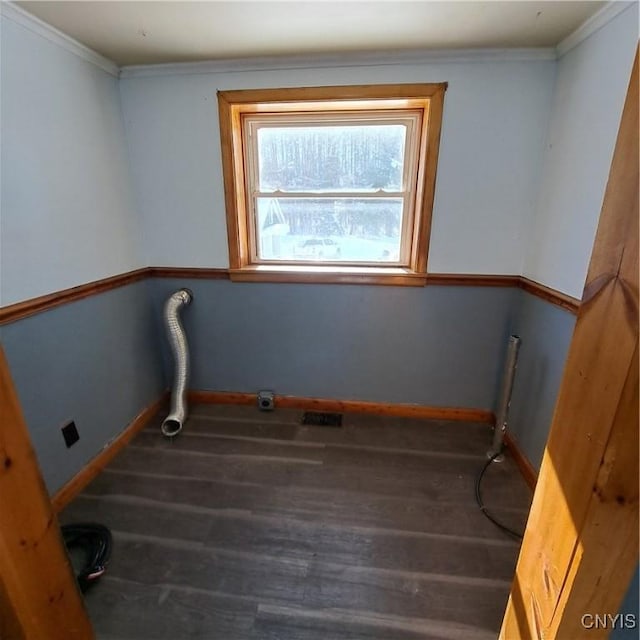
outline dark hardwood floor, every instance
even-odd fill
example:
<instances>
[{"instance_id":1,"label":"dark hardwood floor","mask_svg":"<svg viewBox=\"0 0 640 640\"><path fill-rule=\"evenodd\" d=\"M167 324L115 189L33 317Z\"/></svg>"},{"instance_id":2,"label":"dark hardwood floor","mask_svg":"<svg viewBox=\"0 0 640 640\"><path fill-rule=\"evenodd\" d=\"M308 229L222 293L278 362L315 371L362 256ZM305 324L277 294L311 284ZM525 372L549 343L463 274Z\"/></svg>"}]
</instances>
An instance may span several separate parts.
<instances>
[{"instance_id":1,"label":"dark hardwood floor","mask_svg":"<svg viewBox=\"0 0 640 640\"><path fill-rule=\"evenodd\" d=\"M159 415L61 515L61 522L95 521L110 527L115 540L107 574L85 596L98 640L403 640L407 639L488 640L497 637L519 546L482 516L474 501L474 479L485 459L491 433L486 425L346 415L343 428L300 426L300 411L286 410L264 413L248 407L195 406L182 433L172 442L161 437ZM483 488L486 504L509 526L523 530L531 495L510 458L489 468Z\"/></svg>"}]
</instances>

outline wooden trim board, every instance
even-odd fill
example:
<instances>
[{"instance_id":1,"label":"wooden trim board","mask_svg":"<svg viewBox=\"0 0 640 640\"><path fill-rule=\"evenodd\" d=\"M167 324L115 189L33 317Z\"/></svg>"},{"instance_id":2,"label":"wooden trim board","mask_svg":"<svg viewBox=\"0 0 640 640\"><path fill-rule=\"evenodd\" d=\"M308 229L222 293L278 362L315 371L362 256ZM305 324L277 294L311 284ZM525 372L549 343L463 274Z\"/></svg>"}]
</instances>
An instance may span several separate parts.
<instances>
[{"instance_id":1,"label":"wooden trim board","mask_svg":"<svg viewBox=\"0 0 640 640\"><path fill-rule=\"evenodd\" d=\"M401 286L424 287L426 280L425 274L414 273L407 270L398 269L394 272L386 273L381 273L379 269L372 268L352 269L341 267L330 269L311 267L303 269L271 269L258 266L230 270L230 279L235 282L259 282L350 285L352 284L386 286Z\"/></svg>"},{"instance_id":2,"label":"wooden trim board","mask_svg":"<svg viewBox=\"0 0 640 640\"><path fill-rule=\"evenodd\" d=\"M443 420L477 422L493 424L495 420L494 414L490 410L471 408L461 408L426 406L409 404L399 404L349 400L336 400L304 397L275 395L276 408L289 408L333 412L350 412L374 415ZM218 404L257 405L256 395L251 393L210 391L206 390L193 390L188 393L188 400L193 403Z\"/></svg>"},{"instance_id":3,"label":"wooden trim board","mask_svg":"<svg viewBox=\"0 0 640 640\"><path fill-rule=\"evenodd\" d=\"M280 273L270 273L267 277L269 282L301 283L361 284L403 286L457 286L480 287L518 287L533 295L577 315L580 305L579 300L523 277L510 275L472 274L401 274L378 276L374 273L346 273L342 275L330 274L324 279L322 275L284 271ZM265 279L259 272L248 270L232 270L224 268L160 267L147 267L34 298L0 308L0 326L76 301L149 278L177 278L211 280L231 280L239 282L259 282Z\"/></svg>"},{"instance_id":4,"label":"wooden trim board","mask_svg":"<svg viewBox=\"0 0 640 640\"><path fill-rule=\"evenodd\" d=\"M64 548L61 533L41 475L16 392L12 382L6 360L0 347L0 638L6 640L92 640L94 636L75 578L68 556Z\"/></svg>"},{"instance_id":5,"label":"wooden trim board","mask_svg":"<svg viewBox=\"0 0 640 640\"><path fill-rule=\"evenodd\" d=\"M0 308L0 325L12 322L52 309L56 307L133 283L145 279L148 275L147 268L143 268L62 290L6 306Z\"/></svg>"},{"instance_id":6,"label":"wooden trim board","mask_svg":"<svg viewBox=\"0 0 640 640\"><path fill-rule=\"evenodd\" d=\"M581 302L580 300L541 284L522 276L508 275L428 273L426 282L427 286L431 285L444 286L458 286L509 287L517 287L543 300L577 315Z\"/></svg>"},{"instance_id":7,"label":"wooden trim board","mask_svg":"<svg viewBox=\"0 0 640 640\"><path fill-rule=\"evenodd\" d=\"M534 491L537 483L538 474L534 467L527 457L518 445L515 439L510 435L509 431L506 431L504 439L504 443L511 455L525 481L531 490Z\"/></svg>"},{"instance_id":8,"label":"wooden trim board","mask_svg":"<svg viewBox=\"0 0 640 640\"><path fill-rule=\"evenodd\" d=\"M195 279L218 280L230 280L230 273L229 269L223 268L203 268L181 267L147 267L147 273L148 277L157 278L182 278Z\"/></svg>"},{"instance_id":9,"label":"wooden trim board","mask_svg":"<svg viewBox=\"0 0 640 640\"><path fill-rule=\"evenodd\" d=\"M154 416L166 403L169 396L169 392L164 392L159 399L143 409L132 421L128 426L82 469L53 496L52 503L54 511L59 512L77 496L113 459L135 436L141 430L146 427Z\"/></svg>"},{"instance_id":10,"label":"wooden trim board","mask_svg":"<svg viewBox=\"0 0 640 640\"><path fill-rule=\"evenodd\" d=\"M580 307L581 301L577 299L562 293L551 288L521 276L518 280L518 287L523 290L539 298L564 309L577 316Z\"/></svg>"},{"instance_id":11,"label":"wooden trim board","mask_svg":"<svg viewBox=\"0 0 640 640\"><path fill-rule=\"evenodd\" d=\"M484 287L519 287L519 276L511 275L473 274L427 273L427 285L444 286L467 286L471 287L475 286Z\"/></svg>"}]
</instances>

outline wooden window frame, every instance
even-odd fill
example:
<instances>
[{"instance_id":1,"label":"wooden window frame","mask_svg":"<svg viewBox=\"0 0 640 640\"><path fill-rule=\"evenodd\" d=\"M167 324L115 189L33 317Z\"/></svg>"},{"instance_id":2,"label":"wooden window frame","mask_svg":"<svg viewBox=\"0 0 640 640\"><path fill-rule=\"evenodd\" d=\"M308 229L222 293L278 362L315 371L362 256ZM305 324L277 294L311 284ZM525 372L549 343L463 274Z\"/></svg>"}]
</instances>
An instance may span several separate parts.
<instances>
[{"instance_id":1,"label":"wooden window frame","mask_svg":"<svg viewBox=\"0 0 640 640\"><path fill-rule=\"evenodd\" d=\"M226 214L229 248L230 278L237 281L270 281L381 284L423 286L425 282L444 98L447 83L403 84L218 91L218 100ZM410 227L403 230L403 244L408 243L398 263L360 264L339 262L335 263L309 264L305 262L267 262L258 260L253 249L251 199L248 189L248 175L252 169L244 138L245 120L280 114L298 118L302 114L318 114L318 118L348 112L369 115L397 110L399 119L405 113L417 114L418 157L406 161L413 164L411 186L412 213Z\"/></svg>"}]
</instances>

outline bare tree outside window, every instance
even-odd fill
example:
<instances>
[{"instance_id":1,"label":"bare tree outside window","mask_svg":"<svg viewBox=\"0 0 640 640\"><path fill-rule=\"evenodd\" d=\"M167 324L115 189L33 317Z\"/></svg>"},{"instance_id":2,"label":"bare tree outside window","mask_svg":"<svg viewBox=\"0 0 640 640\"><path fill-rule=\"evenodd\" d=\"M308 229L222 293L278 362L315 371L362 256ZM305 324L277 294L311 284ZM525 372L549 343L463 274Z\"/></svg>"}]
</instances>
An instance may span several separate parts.
<instances>
[{"instance_id":1,"label":"bare tree outside window","mask_svg":"<svg viewBox=\"0 0 640 640\"><path fill-rule=\"evenodd\" d=\"M398 262L400 258L405 190L405 151L409 125L402 123L366 123L324 124L293 123L288 126L280 126L258 121L252 131L256 140L257 165L255 210L256 220L257 258L267 261L307 261L369 263L380 262Z\"/></svg>"}]
</instances>

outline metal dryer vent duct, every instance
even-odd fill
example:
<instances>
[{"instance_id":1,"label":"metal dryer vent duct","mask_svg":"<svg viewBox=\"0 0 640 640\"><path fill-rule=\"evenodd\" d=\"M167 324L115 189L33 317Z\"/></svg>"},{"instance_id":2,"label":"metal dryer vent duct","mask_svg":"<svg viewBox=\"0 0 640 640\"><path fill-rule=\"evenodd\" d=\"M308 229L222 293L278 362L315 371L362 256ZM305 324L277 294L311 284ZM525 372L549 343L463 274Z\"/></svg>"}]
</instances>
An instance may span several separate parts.
<instances>
[{"instance_id":1,"label":"metal dryer vent duct","mask_svg":"<svg viewBox=\"0 0 640 640\"><path fill-rule=\"evenodd\" d=\"M171 394L171 401L170 412L161 425L161 432L168 437L174 437L181 431L187 416L187 410L186 393L189 375L189 359L187 339L179 315L182 308L190 304L193 298L193 293L187 288L176 291L168 298L164 307L164 322L174 361L174 382Z\"/></svg>"},{"instance_id":2,"label":"metal dryer vent duct","mask_svg":"<svg viewBox=\"0 0 640 640\"><path fill-rule=\"evenodd\" d=\"M504 438L507 430L510 405L517 365L519 351L521 343L520 337L516 335L511 335L509 339L500 399L496 415L492 447L487 453L487 457L495 462L499 462L503 460L502 452L504 444Z\"/></svg>"}]
</instances>

